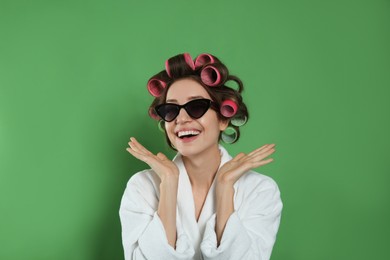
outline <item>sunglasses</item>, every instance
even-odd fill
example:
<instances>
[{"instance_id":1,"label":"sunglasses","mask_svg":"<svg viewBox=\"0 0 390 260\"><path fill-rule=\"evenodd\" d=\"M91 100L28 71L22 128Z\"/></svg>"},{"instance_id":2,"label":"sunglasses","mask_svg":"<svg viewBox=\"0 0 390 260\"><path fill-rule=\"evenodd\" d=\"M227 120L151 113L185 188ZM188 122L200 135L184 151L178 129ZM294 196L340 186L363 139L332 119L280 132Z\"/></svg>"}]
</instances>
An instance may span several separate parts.
<instances>
[{"instance_id":1,"label":"sunglasses","mask_svg":"<svg viewBox=\"0 0 390 260\"><path fill-rule=\"evenodd\" d=\"M172 103L166 103L158 105L155 108L156 113L166 122L171 122L179 115L181 108L184 108L187 113L190 117L194 119L198 119L202 117L206 113L210 107L214 109L217 107L214 102L208 99L196 99L191 101L190 101L183 105L180 105Z\"/></svg>"}]
</instances>

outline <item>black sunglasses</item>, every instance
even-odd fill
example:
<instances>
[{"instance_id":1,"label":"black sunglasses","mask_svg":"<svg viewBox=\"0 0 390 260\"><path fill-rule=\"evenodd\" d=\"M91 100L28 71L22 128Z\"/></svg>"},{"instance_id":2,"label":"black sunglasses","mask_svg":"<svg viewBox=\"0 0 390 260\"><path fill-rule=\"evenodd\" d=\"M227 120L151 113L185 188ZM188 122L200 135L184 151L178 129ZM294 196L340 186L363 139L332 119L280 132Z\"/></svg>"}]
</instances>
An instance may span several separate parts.
<instances>
[{"instance_id":1,"label":"black sunglasses","mask_svg":"<svg viewBox=\"0 0 390 260\"><path fill-rule=\"evenodd\" d=\"M181 108L184 108L189 116L194 119L198 119L202 117L206 113L210 107L214 109L217 107L214 102L208 99L196 99L190 101L183 105L180 105L172 103L166 103L158 105L155 108L156 113L166 122L171 122L179 115Z\"/></svg>"}]
</instances>

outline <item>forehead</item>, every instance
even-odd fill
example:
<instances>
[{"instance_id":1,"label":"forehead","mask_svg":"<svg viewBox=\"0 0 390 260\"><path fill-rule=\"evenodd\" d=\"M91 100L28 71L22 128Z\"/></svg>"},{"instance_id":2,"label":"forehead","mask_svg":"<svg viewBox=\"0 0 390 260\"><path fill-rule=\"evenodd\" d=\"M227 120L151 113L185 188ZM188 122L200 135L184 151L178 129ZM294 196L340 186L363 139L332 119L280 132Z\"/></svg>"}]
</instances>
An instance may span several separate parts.
<instances>
[{"instance_id":1,"label":"forehead","mask_svg":"<svg viewBox=\"0 0 390 260\"><path fill-rule=\"evenodd\" d=\"M184 102L189 100L193 97L201 97L211 99L210 95L208 93L201 84L200 84L194 80L190 79L181 79L176 81L170 86L170 87L167 93L166 100L174 100L180 102L178 103Z\"/></svg>"}]
</instances>

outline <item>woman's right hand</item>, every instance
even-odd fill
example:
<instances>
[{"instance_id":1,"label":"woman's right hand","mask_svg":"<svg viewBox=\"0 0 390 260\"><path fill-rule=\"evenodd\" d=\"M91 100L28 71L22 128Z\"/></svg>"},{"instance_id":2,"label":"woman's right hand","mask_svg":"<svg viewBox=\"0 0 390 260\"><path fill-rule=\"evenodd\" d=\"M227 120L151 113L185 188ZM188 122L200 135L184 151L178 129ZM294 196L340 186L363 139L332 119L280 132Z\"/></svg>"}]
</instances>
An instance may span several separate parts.
<instances>
[{"instance_id":1,"label":"woman's right hand","mask_svg":"<svg viewBox=\"0 0 390 260\"><path fill-rule=\"evenodd\" d=\"M129 144L130 148L125 148L128 152L138 159L148 164L151 168L151 169L155 171L162 181L172 177L179 178L179 171L175 163L170 160L163 154L159 152L156 156L148 150L143 146L133 137L131 136Z\"/></svg>"}]
</instances>

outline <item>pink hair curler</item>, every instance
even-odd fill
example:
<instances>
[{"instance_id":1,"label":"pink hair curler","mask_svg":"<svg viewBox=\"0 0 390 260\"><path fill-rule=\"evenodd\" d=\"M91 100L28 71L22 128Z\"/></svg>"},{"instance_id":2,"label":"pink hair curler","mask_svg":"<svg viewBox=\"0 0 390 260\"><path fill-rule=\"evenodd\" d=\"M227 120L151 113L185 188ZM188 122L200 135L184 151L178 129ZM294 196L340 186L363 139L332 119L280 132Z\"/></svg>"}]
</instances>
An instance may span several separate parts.
<instances>
[{"instance_id":1,"label":"pink hair curler","mask_svg":"<svg viewBox=\"0 0 390 260\"><path fill-rule=\"evenodd\" d=\"M192 70L195 70L195 65L193 60L189 53L185 53L183 54L186 62Z\"/></svg>"},{"instance_id":2,"label":"pink hair curler","mask_svg":"<svg viewBox=\"0 0 390 260\"><path fill-rule=\"evenodd\" d=\"M216 86L221 83L221 75L217 68L216 68L213 66L205 66L207 67L203 68L200 74L202 82L207 85L210 86Z\"/></svg>"},{"instance_id":3,"label":"pink hair curler","mask_svg":"<svg viewBox=\"0 0 390 260\"><path fill-rule=\"evenodd\" d=\"M153 107L150 107L148 113L151 118L155 120L160 120L160 118L156 113Z\"/></svg>"},{"instance_id":4,"label":"pink hair curler","mask_svg":"<svg viewBox=\"0 0 390 260\"><path fill-rule=\"evenodd\" d=\"M190 54L189 53L185 53L183 54L186 64L193 70L195 70L195 65L193 60ZM169 65L169 59L165 61L165 69L169 77L172 78Z\"/></svg>"},{"instance_id":5,"label":"pink hair curler","mask_svg":"<svg viewBox=\"0 0 390 260\"><path fill-rule=\"evenodd\" d=\"M150 79L147 84L147 87L150 94L155 97L159 97L162 93L162 92L166 86L166 84L164 81L157 79Z\"/></svg>"},{"instance_id":6,"label":"pink hair curler","mask_svg":"<svg viewBox=\"0 0 390 260\"><path fill-rule=\"evenodd\" d=\"M221 105L220 110L221 114L224 116L229 118L234 116L237 112L238 107L236 102L235 102L232 100L224 100Z\"/></svg>"},{"instance_id":7,"label":"pink hair curler","mask_svg":"<svg viewBox=\"0 0 390 260\"><path fill-rule=\"evenodd\" d=\"M166 60L165 63L165 69L169 77L171 78L170 70L169 65L169 60Z\"/></svg>"},{"instance_id":8,"label":"pink hair curler","mask_svg":"<svg viewBox=\"0 0 390 260\"><path fill-rule=\"evenodd\" d=\"M212 55L205 53L199 55L198 56L195 61L195 68L197 68L209 63L214 63L214 59Z\"/></svg>"}]
</instances>

